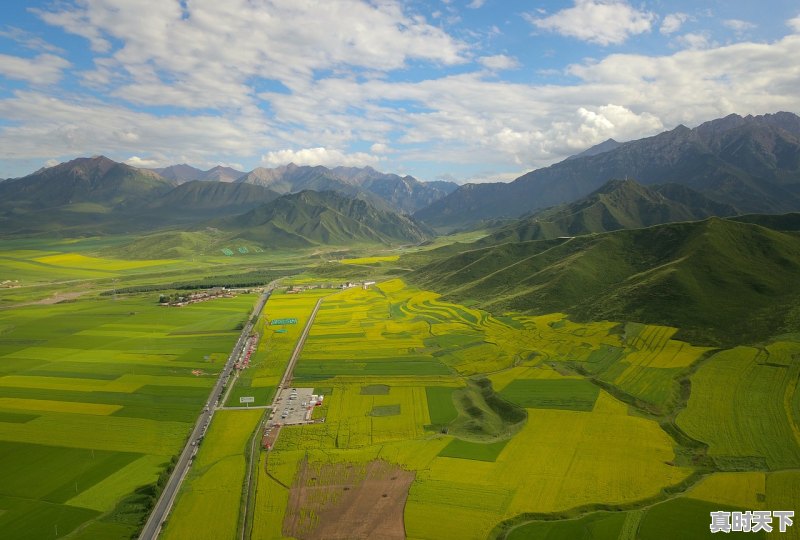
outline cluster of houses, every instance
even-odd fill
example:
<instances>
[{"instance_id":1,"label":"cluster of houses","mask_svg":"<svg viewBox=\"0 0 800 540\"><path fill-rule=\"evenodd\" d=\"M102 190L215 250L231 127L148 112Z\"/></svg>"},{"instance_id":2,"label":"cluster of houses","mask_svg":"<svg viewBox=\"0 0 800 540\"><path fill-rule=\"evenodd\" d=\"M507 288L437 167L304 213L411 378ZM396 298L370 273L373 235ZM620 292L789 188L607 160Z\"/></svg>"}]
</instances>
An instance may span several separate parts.
<instances>
[{"instance_id":1,"label":"cluster of houses","mask_svg":"<svg viewBox=\"0 0 800 540\"><path fill-rule=\"evenodd\" d=\"M217 287L205 291L189 293L183 293L177 292L171 295L161 294L159 300L159 305L173 307L179 307L195 303L221 298L231 298L235 297L234 292L224 287Z\"/></svg>"},{"instance_id":2,"label":"cluster of houses","mask_svg":"<svg viewBox=\"0 0 800 540\"><path fill-rule=\"evenodd\" d=\"M0 281L0 288L12 288L19 287L19 281L17 280L2 280L4 281Z\"/></svg>"},{"instance_id":3,"label":"cluster of houses","mask_svg":"<svg viewBox=\"0 0 800 540\"><path fill-rule=\"evenodd\" d=\"M331 289L336 288L341 290L362 286L365 290L376 283L375 281L365 281L363 282L346 282L336 285L329 283L322 285L295 285L291 286L287 289L286 294L297 294L307 290L320 288Z\"/></svg>"}]
</instances>

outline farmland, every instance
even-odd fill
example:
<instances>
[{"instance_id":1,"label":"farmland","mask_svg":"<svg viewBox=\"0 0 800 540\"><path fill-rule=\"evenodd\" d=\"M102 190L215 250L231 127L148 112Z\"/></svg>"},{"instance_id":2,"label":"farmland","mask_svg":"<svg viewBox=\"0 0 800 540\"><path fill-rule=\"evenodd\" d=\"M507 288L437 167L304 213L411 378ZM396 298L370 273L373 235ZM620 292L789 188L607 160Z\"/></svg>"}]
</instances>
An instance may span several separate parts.
<instances>
[{"instance_id":1,"label":"farmland","mask_svg":"<svg viewBox=\"0 0 800 540\"><path fill-rule=\"evenodd\" d=\"M162 536L165 539L200 538L214 539L227 537L236 530L243 483L246 471L245 446L263 413L258 409L246 410L222 410L218 411L183 486Z\"/></svg>"},{"instance_id":2,"label":"farmland","mask_svg":"<svg viewBox=\"0 0 800 540\"><path fill-rule=\"evenodd\" d=\"M350 289L326 296L296 370L296 378L325 390L324 423L284 428L274 450L261 456L253 537L280 538L290 502L290 490L305 458L312 464L365 464L381 459L416 474L408 492L404 516L406 534L412 538L440 538L441 530L462 538L571 536L576 531L591 531L595 538L658 538L661 530L684 512L691 523L707 520L709 504L733 509L766 496L750 479L725 477L725 459L714 460L713 438L694 426L710 425L714 411L686 400L681 381L690 377L698 382L691 395L703 396L703 373L717 364L713 351L673 339L676 328L609 322L578 324L561 315L496 317L470 307L443 302L435 293L415 289L396 279L365 289ZM794 350L787 341L769 346L774 363L789 363ZM786 447L785 460L797 443L788 435L791 418L784 415L784 429L771 435ZM785 391L772 399L791 406L796 398L787 375ZM389 360L395 365L394 372L376 368ZM725 500L711 495L728 491L732 494ZM704 457L704 444L709 444L710 460ZM687 436L673 423L676 415Z\"/></svg>"},{"instance_id":3,"label":"farmland","mask_svg":"<svg viewBox=\"0 0 800 540\"><path fill-rule=\"evenodd\" d=\"M362 493L386 493L375 508L402 509L402 534L415 539L442 538L441 532L460 538L663 538L681 522L705 535L709 509L770 509L796 506L800 449L799 337L790 334L756 346L712 350L676 339L678 328L621 321L576 322L563 314L492 314L393 279L343 290L317 287L331 279L327 269L322 282L311 271L286 279L301 291L275 290L254 326L257 339L248 366L231 382L225 407L238 407L240 397L252 396L256 407L270 404L304 324L319 298L324 299L294 372L293 385L313 388L326 399L312 414L317 423L283 427L273 450L257 452L251 538L320 537L344 528L340 517L361 513ZM180 449L256 298L247 294L176 308L158 307L152 287L166 289L178 282L210 282L222 263L207 257L190 269L185 260L128 261L105 259L97 251L71 252L62 245L45 245L7 251L0 265L25 269L25 286L0 291L0 402L0 531L19 538L70 534L75 538L123 538L135 534L174 456ZM217 410L167 522L163 538L230 538L240 527L246 444L265 410ZM348 259L342 267L378 273L397 260L394 255ZM272 273L226 260L232 276L268 276ZM268 324L277 319L297 319L297 323ZM332 486L349 488L341 499ZM48 271L65 284L47 282ZM67 286L79 295L64 298Z\"/></svg>"},{"instance_id":4,"label":"farmland","mask_svg":"<svg viewBox=\"0 0 800 540\"><path fill-rule=\"evenodd\" d=\"M128 261L102 258L91 252L69 251L89 242L47 244L43 249L5 250L0 257L0 269L4 275L13 272L20 286L1 290L0 294L0 368L0 536L18 538L39 538L69 535L88 538L126 537L136 532L154 496L157 482L183 444L257 296L245 294L181 308L159 308L155 294L100 294L119 283L172 280L189 274L187 261L171 260ZM208 260L199 267L213 266Z\"/></svg>"}]
</instances>

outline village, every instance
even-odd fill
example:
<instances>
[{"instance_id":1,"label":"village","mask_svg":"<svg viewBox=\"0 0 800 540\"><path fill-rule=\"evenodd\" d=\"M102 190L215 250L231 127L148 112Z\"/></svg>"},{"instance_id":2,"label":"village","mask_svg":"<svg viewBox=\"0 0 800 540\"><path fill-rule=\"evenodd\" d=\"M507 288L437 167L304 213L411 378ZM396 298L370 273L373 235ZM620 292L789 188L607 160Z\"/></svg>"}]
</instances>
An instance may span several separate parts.
<instances>
[{"instance_id":1,"label":"village","mask_svg":"<svg viewBox=\"0 0 800 540\"><path fill-rule=\"evenodd\" d=\"M177 292L170 295L166 294L161 294L159 298L159 305L170 307L179 307L220 298L232 298L236 296L233 290L222 287L216 287L211 289L199 292L187 293L189 294Z\"/></svg>"}]
</instances>

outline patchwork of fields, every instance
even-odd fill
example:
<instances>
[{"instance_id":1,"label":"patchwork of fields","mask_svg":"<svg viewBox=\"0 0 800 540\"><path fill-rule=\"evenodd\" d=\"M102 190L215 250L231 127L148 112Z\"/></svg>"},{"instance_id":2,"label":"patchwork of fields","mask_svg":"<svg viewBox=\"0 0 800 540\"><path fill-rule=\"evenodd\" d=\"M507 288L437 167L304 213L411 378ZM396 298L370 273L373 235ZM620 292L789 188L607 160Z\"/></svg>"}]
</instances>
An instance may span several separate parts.
<instances>
[{"instance_id":1,"label":"patchwork of fields","mask_svg":"<svg viewBox=\"0 0 800 540\"><path fill-rule=\"evenodd\" d=\"M405 534L410 538L476 538L665 538L681 518L696 526L698 539L708 536L708 508L760 509L771 500L797 505L795 488L788 488L798 449L797 362L800 342L781 341L747 355L734 350L720 353L671 339L677 329L629 323L575 324L562 315L496 317L470 308L441 301L436 294L408 287L395 279L367 289L354 288L329 296L323 303L294 375L296 382L326 395L325 406L314 414L326 422L283 429L273 452L262 454L253 538L281 538L289 532L283 529L290 491L302 462L360 464L383 460L415 473L405 508ZM723 374L735 371L730 354L754 371L752 377L736 379L742 390L733 393ZM719 430L717 422L737 422L737 414L753 416L750 423L742 417L735 428ZM694 384L687 404L686 380Z\"/></svg>"},{"instance_id":2,"label":"patchwork of fields","mask_svg":"<svg viewBox=\"0 0 800 540\"><path fill-rule=\"evenodd\" d=\"M335 503L356 501L356 495L334 496L339 470L344 491L360 484L370 470L384 471L369 486L389 486L397 466L409 482L385 491L388 498L402 495L404 535L418 539L457 538L538 538L655 539L708 537L709 510L797 509L800 498L800 335L786 335L773 342L727 350L699 347L674 339L677 328L619 322L576 323L557 313L541 316L491 315L392 279L364 289L310 289L297 294L273 293L255 327L259 340L248 367L236 380L224 405L238 406L240 397L253 396L256 407L269 404L307 318L319 297L325 297L294 373L293 385L313 388L326 399L313 413L320 423L282 428L274 450L258 455L252 538L283 538L300 528L311 539L320 521L336 519ZM0 383L0 536L14 538L126 538L136 531L172 458L178 453L256 298L250 294L172 309L156 306L157 293L98 295L120 281L133 286L170 282L182 273L202 278L201 271L180 260L123 261L35 246L1 252L0 271L24 275L23 286L0 291ZM232 538L239 524L247 442L265 410L218 410L165 527L164 538ZM345 262L362 271L395 261L395 256L353 258ZM298 324L268 325L270 320L295 318ZM797 527L775 538L800 538Z\"/></svg>"},{"instance_id":3,"label":"patchwork of fields","mask_svg":"<svg viewBox=\"0 0 800 540\"><path fill-rule=\"evenodd\" d=\"M0 311L0 479L0 536L11 538L44 538L71 534L73 538L124 538L136 531L154 495L154 485L183 444L220 371L257 296L246 295L178 308L158 307L156 295L99 296L91 292L78 299L49 305L26 305ZM42 280L56 266L64 269L59 278L81 277L88 273L117 272L170 264L166 261L132 262L89 260L84 255L38 255L27 264L42 265ZM35 272L26 274L28 279L38 279Z\"/></svg>"}]
</instances>

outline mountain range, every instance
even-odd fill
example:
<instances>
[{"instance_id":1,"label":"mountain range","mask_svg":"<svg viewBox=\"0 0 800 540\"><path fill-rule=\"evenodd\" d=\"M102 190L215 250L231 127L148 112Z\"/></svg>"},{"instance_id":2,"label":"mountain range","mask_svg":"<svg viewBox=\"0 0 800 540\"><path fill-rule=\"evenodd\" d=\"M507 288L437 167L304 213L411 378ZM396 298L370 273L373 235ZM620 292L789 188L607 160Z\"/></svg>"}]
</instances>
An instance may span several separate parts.
<instances>
[{"instance_id":1,"label":"mountain range","mask_svg":"<svg viewBox=\"0 0 800 540\"><path fill-rule=\"evenodd\" d=\"M259 167L247 173L227 167L218 166L206 171L184 164L150 170L169 180L179 183L197 180L208 181L247 183L266 187L280 194L295 193L306 190L325 191L335 191L350 197L361 198L382 209L413 213L454 191L459 186L452 182L439 181L433 182L421 182L410 176L382 173L370 167L348 167L300 166L291 163L284 166L269 168Z\"/></svg>"},{"instance_id":2,"label":"mountain range","mask_svg":"<svg viewBox=\"0 0 800 540\"><path fill-rule=\"evenodd\" d=\"M477 221L506 217L517 217L544 208L574 201L589 194L611 179L633 178L645 185L674 183L686 186L718 202L733 206L740 212L781 213L800 209L800 117L787 111L759 116L732 115L705 123L691 130L683 125L655 136L620 144L607 141L595 148L551 166L530 172L509 183L467 184L416 213L415 217L435 227L451 229Z\"/></svg>"},{"instance_id":3,"label":"mountain range","mask_svg":"<svg viewBox=\"0 0 800 540\"><path fill-rule=\"evenodd\" d=\"M92 158L80 158L45 169L24 177L0 182L0 236L39 234L77 236L128 233L140 234L181 227L181 234L160 234L155 246L141 253L169 252L168 241L175 240L178 251L185 244L203 250L210 245L238 238L265 248L280 248L330 244L366 243L397 244L418 243L428 238L429 230L393 209L387 201L377 195L328 175L328 169L288 166L282 175L285 181L269 184L280 188L282 193L244 180L232 182L205 180L187 180L187 174L196 174L187 166L168 167L166 178L153 171L135 168L101 156ZM339 169L337 174L364 182L371 181L376 186L388 176L373 170ZM329 180L348 192L349 197L335 191L291 193L302 186L303 177L317 188L326 187ZM190 231L217 230L213 238L196 238ZM421 184L412 179L395 178L405 185ZM142 247L154 240L144 236Z\"/></svg>"},{"instance_id":4,"label":"mountain range","mask_svg":"<svg viewBox=\"0 0 800 540\"><path fill-rule=\"evenodd\" d=\"M232 182L245 174L245 173L229 167L221 166L217 166L205 171L198 169L187 164L179 164L161 168L150 169L164 178L180 183L196 180L205 181Z\"/></svg>"},{"instance_id":5,"label":"mountain range","mask_svg":"<svg viewBox=\"0 0 800 540\"><path fill-rule=\"evenodd\" d=\"M417 180L410 176L400 177L399 175L382 173L370 168L337 167L330 169L323 166L298 166L291 163L285 166L269 168L258 167L236 181L267 187L279 193L293 193L306 190L325 191L335 191L350 197L362 198L376 206L407 213L412 213L445 196L457 188L457 184L448 182L425 183Z\"/></svg>"},{"instance_id":6,"label":"mountain range","mask_svg":"<svg viewBox=\"0 0 800 540\"><path fill-rule=\"evenodd\" d=\"M303 191L299 193L288 194L241 215L223 218L213 223L214 227L236 233L237 237L255 242L263 246L287 248L320 245L342 245L364 243L395 244L400 243L417 244L429 238L427 231L407 216L378 209L362 200L345 197L335 192Z\"/></svg>"}]
</instances>

